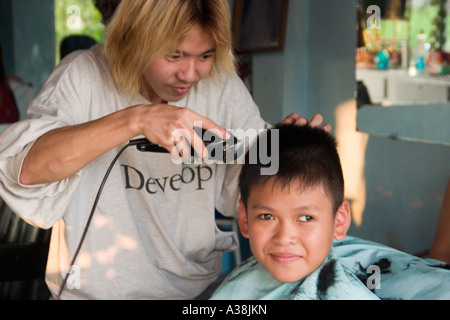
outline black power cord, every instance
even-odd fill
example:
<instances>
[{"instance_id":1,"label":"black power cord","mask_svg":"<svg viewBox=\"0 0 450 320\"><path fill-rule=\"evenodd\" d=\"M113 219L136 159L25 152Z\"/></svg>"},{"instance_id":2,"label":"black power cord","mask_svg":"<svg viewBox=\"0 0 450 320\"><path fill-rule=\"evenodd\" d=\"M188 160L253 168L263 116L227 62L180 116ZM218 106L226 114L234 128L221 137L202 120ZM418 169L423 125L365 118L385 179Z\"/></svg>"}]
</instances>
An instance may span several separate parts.
<instances>
[{"instance_id":1,"label":"black power cord","mask_svg":"<svg viewBox=\"0 0 450 320\"><path fill-rule=\"evenodd\" d=\"M100 186L96 197L84 231L81 238L75 253L70 264L69 269L61 285L58 295L56 296L56 300L60 300L61 295L67 283L69 277L72 271L73 267L81 249L83 243L87 234L94 215L96 209L101 195L105 185L112 170L117 161L123 153L128 147L136 145L139 149L146 145L151 143L145 139L139 139L137 140L132 140L119 151L111 163L106 173Z\"/></svg>"}]
</instances>

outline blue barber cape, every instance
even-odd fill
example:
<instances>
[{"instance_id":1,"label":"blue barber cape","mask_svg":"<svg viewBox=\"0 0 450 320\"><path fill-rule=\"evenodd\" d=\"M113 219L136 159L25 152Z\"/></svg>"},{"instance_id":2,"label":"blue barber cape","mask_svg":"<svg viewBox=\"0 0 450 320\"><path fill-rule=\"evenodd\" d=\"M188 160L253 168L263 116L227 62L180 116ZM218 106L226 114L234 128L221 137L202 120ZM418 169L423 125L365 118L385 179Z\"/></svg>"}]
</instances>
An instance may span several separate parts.
<instances>
[{"instance_id":1,"label":"blue barber cape","mask_svg":"<svg viewBox=\"0 0 450 320\"><path fill-rule=\"evenodd\" d=\"M349 236L342 241L335 241L328 257L320 267L308 276L294 283L282 283L273 278L270 274L255 258L251 257L230 273L211 297L211 300L347 300L402 299L406 300L417 299L450 299L450 265L431 259L422 259L377 243Z\"/></svg>"}]
</instances>

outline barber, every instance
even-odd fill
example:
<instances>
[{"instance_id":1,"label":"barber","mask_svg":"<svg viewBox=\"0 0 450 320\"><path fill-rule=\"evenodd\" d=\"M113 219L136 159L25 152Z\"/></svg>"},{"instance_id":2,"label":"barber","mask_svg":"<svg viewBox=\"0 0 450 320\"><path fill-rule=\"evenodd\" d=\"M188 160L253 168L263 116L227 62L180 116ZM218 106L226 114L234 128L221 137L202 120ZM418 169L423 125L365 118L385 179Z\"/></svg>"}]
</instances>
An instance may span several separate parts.
<instances>
[{"instance_id":1,"label":"barber","mask_svg":"<svg viewBox=\"0 0 450 320\"><path fill-rule=\"evenodd\" d=\"M48 286L53 295L57 295L81 237L99 186L108 167L116 154L132 138L143 137L168 150L170 154L142 153L131 147L125 151L112 171L75 265L73 277L61 295L62 299L194 299L218 278L221 270L221 251L234 249L238 242L234 234L219 231L215 223L214 208L227 216L234 216L238 199L237 180L240 166L215 164L190 170L195 173L208 172L208 179L203 179L201 188L195 183L181 183L189 180L182 166L171 162L171 153L183 155L183 143L193 144L198 155L206 156L206 149L199 136L194 133L194 124L201 123L203 129L212 130L220 137L227 138L227 129L261 129L266 125L245 86L235 73L229 26L230 16L227 0L122 0L107 30L105 45L72 54L59 64L29 108L29 118L10 127L0 136L0 195L17 214L33 225L47 229L53 227L46 276ZM147 192L145 188L128 188L135 173L152 179L149 189L159 192ZM308 121L293 113L284 121L302 124ZM174 131L184 132L187 139L173 140ZM310 123L314 127L322 124L322 116L315 116ZM171 182L175 185L178 175L180 179L174 188L168 187Z\"/></svg>"}]
</instances>

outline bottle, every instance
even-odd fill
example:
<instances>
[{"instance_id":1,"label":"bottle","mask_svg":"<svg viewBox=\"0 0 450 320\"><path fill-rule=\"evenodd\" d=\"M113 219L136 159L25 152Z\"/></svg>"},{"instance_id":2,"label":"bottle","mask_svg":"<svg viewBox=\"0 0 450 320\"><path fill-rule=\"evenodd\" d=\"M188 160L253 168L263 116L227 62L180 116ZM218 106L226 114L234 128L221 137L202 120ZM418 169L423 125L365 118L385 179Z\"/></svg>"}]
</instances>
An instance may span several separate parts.
<instances>
[{"instance_id":1,"label":"bottle","mask_svg":"<svg viewBox=\"0 0 450 320\"><path fill-rule=\"evenodd\" d=\"M418 73L422 72L425 68L425 48L426 34L423 33L423 31L417 35L417 39L416 66Z\"/></svg>"},{"instance_id":2,"label":"bottle","mask_svg":"<svg viewBox=\"0 0 450 320\"><path fill-rule=\"evenodd\" d=\"M386 49L381 51L380 52L379 51L374 60L375 63L379 69L385 69L389 67L390 60L389 58L389 54Z\"/></svg>"}]
</instances>

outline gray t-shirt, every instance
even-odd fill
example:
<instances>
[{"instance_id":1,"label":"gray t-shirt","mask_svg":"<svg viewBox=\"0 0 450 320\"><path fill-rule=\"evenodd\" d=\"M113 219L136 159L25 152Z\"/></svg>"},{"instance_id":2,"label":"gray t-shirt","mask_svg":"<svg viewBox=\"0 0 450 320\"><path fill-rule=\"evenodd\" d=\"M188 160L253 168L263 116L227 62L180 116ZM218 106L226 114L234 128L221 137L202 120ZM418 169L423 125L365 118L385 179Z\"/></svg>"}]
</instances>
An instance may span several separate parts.
<instances>
[{"instance_id":1,"label":"gray t-shirt","mask_svg":"<svg viewBox=\"0 0 450 320\"><path fill-rule=\"evenodd\" d=\"M237 245L235 233L221 231L216 227L214 209L229 217L235 214L238 197L237 180L240 168L236 165L220 164L207 165L203 164L179 165L172 162L169 154L157 153L143 153L130 147L122 155L113 169L104 189L84 244L76 262L68 286L63 292L62 299L193 299L219 276L221 268L221 251L233 249ZM21 186L18 180L23 160L36 139L52 129L88 122L133 105L149 102L140 97L134 99L118 90L102 58L103 46L97 45L90 50L75 53L64 59L52 74L36 99L31 103L28 113L30 119L11 126L0 134L0 195L16 213L29 223L42 228L53 228L46 277L51 292L56 296L80 240L99 187L108 167L120 148L115 148L98 158L72 177L59 182L36 186ZM247 89L235 74L231 77L223 76L219 80L205 79L181 101L169 104L189 108L228 129L264 128L265 124Z\"/></svg>"}]
</instances>

